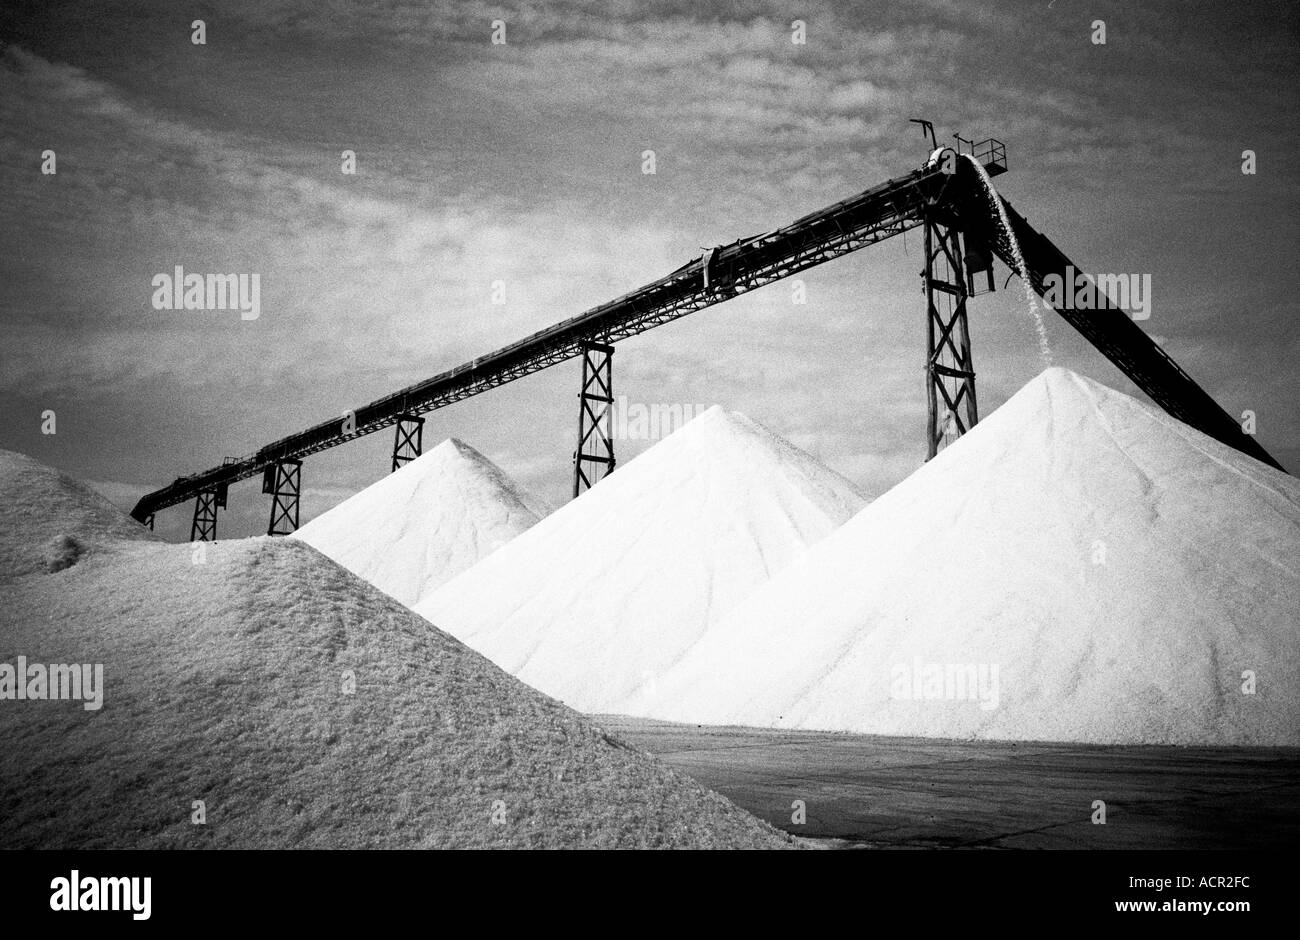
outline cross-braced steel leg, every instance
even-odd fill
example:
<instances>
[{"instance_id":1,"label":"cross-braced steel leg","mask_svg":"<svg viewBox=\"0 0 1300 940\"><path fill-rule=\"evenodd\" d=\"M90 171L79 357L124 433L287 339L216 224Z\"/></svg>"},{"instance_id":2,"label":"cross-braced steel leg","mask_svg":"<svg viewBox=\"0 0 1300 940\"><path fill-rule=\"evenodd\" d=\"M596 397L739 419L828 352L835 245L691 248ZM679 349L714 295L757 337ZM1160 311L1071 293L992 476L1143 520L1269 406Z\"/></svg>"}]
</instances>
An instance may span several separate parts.
<instances>
[{"instance_id":1,"label":"cross-braced steel leg","mask_svg":"<svg viewBox=\"0 0 1300 940\"><path fill-rule=\"evenodd\" d=\"M959 230L927 217L924 225L926 265L924 274L927 308L927 349L926 372L928 410L927 459L933 458L939 450L973 427L979 421L966 308L968 285L963 270Z\"/></svg>"},{"instance_id":2,"label":"cross-braced steel leg","mask_svg":"<svg viewBox=\"0 0 1300 940\"><path fill-rule=\"evenodd\" d=\"M265 470L263 491L272 494L272 502L268 535L287 535L295 531L299 523L299 498L300 490L301 460L292 459L280 461Z\"/></svg>"},{"instance_id":3,"label":"cross-braced steel leg","mask_svg":"<svg viewBox=\"0 0 1300 940\"><path fill-rule=\"evenodd\" d=\"M585 489L589 489L615 469L615 461L612 434L612 364L613 346L592 342L583 342L583 364L578 431L578 447L574 456L574 471L573 494L575 498Z\"/></svg>"},{"instance_id":4,"label":"cross-braced steel leg","mask_svg":"<svg viewBox=\"0 0 1300 940\"><path fill-rule=\"evenodd\" d=\"M217 541L217 509L226 505L226 489L224 485L215 489L200 491L196 498L190 541Z\"/></svg>"},{"instance_id":5,"label":"cross-braced steel leg","mask_svg":"<svg viewBox=\"0 0 1300 940\"><path fill-rule=\"evenodd\" d=\"M422 433L424 418L416 415L404 414L397 418L391 469L393 473L406 463L419 457L422 452Z\"/></svg>"}]
</instances>

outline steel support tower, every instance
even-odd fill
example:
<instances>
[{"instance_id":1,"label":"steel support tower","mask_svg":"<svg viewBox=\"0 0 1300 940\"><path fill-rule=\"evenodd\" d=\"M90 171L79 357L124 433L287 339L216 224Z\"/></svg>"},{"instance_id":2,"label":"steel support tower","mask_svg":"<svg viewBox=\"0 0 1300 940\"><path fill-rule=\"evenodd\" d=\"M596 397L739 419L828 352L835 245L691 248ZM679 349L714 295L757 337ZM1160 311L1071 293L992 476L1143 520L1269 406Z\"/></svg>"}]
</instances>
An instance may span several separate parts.
<instances>
[{"instance_id":1,"label":"steel support tower","mask_svg":"<svg viewBox=\"0 0 1300 940\"><path fill-rule=\"evenodd\" d=\"M285 459L267 468L264 477L263 491L272 495L272 504L267 534L273 536L290 534L296 530L299 524L299 506L301 469L302 461L297 459Z\"/></svg>"},{"instance_id":2,"label":"steel support tower","mask_svg":"<svg viewBox=\"0 0 1300 940\"><path fill-rule=\"evenodd\" d=\"M615 461L612 433L613 416L612 371L613 345L585 340L582 344L582 377L578 429L578 442L574 457L573 494L575 498L614 471Z\"/></svg>"},{"instance_id":3,"label":"steel support tower","mask_svg":"<svg viewBox=\"0 0 1300 940\"><path fill-rule=\"evenodd\" d=\"M425 419L420 416L412 414L402 414L397 418L391 472L395 472L406 463L419 457L422 452L422 431Z\"/></svg>"},{"instance_id":4,"label":"steel support tower","mask_svg":"<svg viewBox=\"0 0 1300 940\"><path fill-rule=\"evenodd\" d=\"M934 457L942 447L971 429L978 421L975 379L967 318L968 280L964 271L960 229L941 220L933 213L927 213L924 224L925 268L922 272L927 311L927 341L926 374L928 411L927 434L927 460Z\"/></svg>"},{"instance_id":5,"label":"steel support tower","mask_svg":"<svg viewBox=\"0 0 1300 940\"><path fill-rule=\"evenodd\" d=\"M196 496L191 531L190 541L217 541L217 510L226 506L227 485L221 484L214 488L202 490Z\"/></svg>"}]
</instances>

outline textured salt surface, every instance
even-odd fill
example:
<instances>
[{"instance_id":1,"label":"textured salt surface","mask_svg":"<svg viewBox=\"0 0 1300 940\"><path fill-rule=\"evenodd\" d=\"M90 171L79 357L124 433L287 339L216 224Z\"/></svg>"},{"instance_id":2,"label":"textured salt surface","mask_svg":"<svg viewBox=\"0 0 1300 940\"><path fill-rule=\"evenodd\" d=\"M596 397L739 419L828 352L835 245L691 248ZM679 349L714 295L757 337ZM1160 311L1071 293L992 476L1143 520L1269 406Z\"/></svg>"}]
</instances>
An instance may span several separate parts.
<instances>
[{"instance_id":1,"label":"textured salt surface","mask_svg":"<svg viewBox=\"0 0 1300 940\"><path fill-rule=\"evenodd\" d=\"M19 562L0 571L0 663L100 663L104 674L103 708L87 712L80 701L0 700L0 847L782 847L789 838L642 753L611 739L585 718L528 688L300 541L265 538L180 546L112 537L144 532L77 485L19 456L0 451L0 557ZM35 543L54 530L94 547L69 567L47 573ZM204 802L205 824L192 823L196 800Z\"/></svg>"}]
</instances>

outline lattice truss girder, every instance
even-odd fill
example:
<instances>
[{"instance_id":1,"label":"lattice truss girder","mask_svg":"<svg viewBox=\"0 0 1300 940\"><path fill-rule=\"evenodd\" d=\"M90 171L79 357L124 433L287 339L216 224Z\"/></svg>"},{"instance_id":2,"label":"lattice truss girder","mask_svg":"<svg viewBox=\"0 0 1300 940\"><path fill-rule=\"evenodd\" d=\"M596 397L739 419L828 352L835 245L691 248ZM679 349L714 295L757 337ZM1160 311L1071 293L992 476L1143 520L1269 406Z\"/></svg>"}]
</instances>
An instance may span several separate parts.
<instances>
[{"instance_id":1,"label":"lattice truss girder","mask_svg":"<svg viewBox=\"0 0 1300 940\"><path fill-rule=\"evenodd\" d=\"M710 288L704 288L698 261L652 285L654 289L616 300L617 316L604 317L598 336L611 344L919 226L927 180L920 173L908 178L892 181L821 214L815 214L773 233L743 242L745 260L725 254L714 261ZM211 481L236 482L262 472L275 459L304 457L396 424L399 411L434 411L582 354L581 326L533 344L525 359L493 368L488 374L475 374L475 369L438 389L414 387L368 406L383 405L383 414L356 420L355 427L345 432L338 422L322 425L276 443L229 466L185 478L143 499L134 512L156 511L191 498Z\"/></svg>"}]
</instances>

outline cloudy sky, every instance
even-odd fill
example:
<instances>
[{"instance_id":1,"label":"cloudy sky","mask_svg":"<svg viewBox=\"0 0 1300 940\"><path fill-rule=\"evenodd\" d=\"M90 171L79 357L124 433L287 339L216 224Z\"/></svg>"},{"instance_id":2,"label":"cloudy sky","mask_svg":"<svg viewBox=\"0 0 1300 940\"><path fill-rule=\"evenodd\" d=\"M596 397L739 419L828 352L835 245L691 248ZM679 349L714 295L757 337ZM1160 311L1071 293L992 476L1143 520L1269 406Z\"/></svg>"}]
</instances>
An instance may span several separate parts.
<instances>
[{"instance_id":1,"label":"cloudy sky","mask_svg":"<svg viewBox=\"0 0 1300 940\"><path fill-rule=\"evenodd\" d=\"M1292 470L1300 466L1297 270L1297 14L1289 3L919 2L480 2L268 0L121 2L8 3L0 27L0 444L67 470L130 506L140 494L474 357L658 277L709 247L771 229L919 165L927 149L910 116L929 117L942 134L1003 139L1012 169L996 183L1016 207L1088 271L1151 274L1152 317L1142 325L1231 413L1256 412L1260 442ZM918 231L805 273L807 304L795 305L781 282L621 344L615 357L615 391L635 402L722 404L759 419L875 494L904 477L924 459L924 320ZM554 504L568 496L579 368L574 361L429 416L425 440L461 437ZM978 387L985 414L1044 367L1032 321L1014 284L970 306ZM151 278L178 265L197 272L258 272L262 314L153 310ZM305 518L386 472L390 431L307 460ZM1048 323L1051 360L1133 393L1125 378L1054 316ZM264 532L268 503L254 479L234 488L220 535ZM161 514L161 532L188 537L189 505ZM356 151L357 174L341 173L341 151ZM44 150L57 153L57 175L40 173ZM57 412L57 434L40 433L44 410ZM1245 149L1256 152L1257 174L1240 172ZM492 44L493 19L506 22L506 44ZM806 22L806 44L791 43L793 20ZM645 149L656 151L656 174L641 173ZM206 45L191 42L196 19L205 21ZM505 304L492 303L492 282L505 282ZM1094 20L1105 21L1105 45L1093 43ZM624 460L644 445L621 443Z\"/></svg>"}]
</instances>

